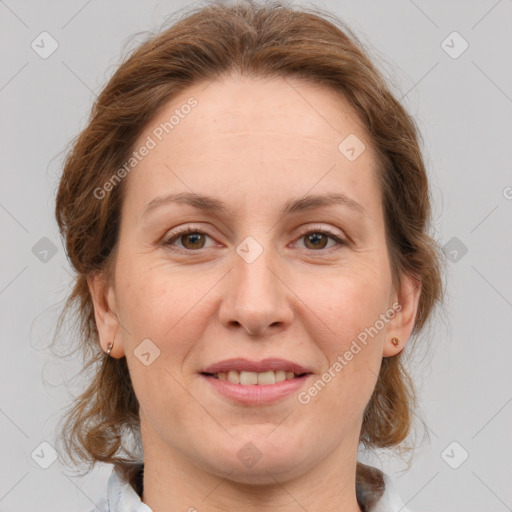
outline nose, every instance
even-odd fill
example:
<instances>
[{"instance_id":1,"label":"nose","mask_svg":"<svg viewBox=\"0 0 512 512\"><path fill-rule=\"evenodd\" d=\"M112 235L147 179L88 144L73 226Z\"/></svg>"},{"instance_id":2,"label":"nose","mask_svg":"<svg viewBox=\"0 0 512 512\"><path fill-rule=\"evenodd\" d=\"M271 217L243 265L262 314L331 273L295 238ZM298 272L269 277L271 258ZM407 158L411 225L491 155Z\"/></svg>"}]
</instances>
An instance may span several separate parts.
<instances>
[{"instance_id":1,"label":"nose","mask_svg":"<svg viewBox=\"0 0 512 512\"><path fill-rule=\"evenodd\" d=\"M229 272L224 284L223 297L219 312L219 318L222 325L229 329L238 329L242 327L250 336L265 336L282 331L291 324L293 317L292 299L293 295L286 285L285 271L276 263L276 259L271 257L270 251L265 250L254 261L249 262L235 252L233 269Z\"/></svg>"}]
</instances>

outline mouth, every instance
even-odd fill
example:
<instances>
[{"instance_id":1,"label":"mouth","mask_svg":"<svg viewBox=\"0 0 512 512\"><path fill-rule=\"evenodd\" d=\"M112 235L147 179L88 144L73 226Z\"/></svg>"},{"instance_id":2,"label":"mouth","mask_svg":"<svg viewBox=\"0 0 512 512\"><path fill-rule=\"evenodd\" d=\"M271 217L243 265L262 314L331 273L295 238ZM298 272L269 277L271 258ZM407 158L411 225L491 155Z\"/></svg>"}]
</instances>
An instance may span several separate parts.
<instances>
[{"instance_id":1,"label":"mouth","mask_svg":"<svg viewBox=\"0 0 512 512\"><path fill-rule=\"evenodd\" d=\"M234 370L214 372L203 372L199 374L216 395L224 398L237 405L248 406L267 406L293 396L306 386L313 374L309 372L297 373L291 370L278 369L257 372L241 370Z\"/></svg>"},{"instance_id":2,"label":"mouth","mask_svg":"<svg viewBox=\"0 0 512 512\"><path fill-rule=\"evenodd\" d=\"M211 373L205 372L201 372L201 375L215 379L225 381L243 386L256 385L262 386L273 385L281 382L303 378L311 374L307 372L301 373L296 373L292 371L279 370L275 371L269 370L270 371L259 372L230 370L226 372Z\"/></svg>"}]
</instances>

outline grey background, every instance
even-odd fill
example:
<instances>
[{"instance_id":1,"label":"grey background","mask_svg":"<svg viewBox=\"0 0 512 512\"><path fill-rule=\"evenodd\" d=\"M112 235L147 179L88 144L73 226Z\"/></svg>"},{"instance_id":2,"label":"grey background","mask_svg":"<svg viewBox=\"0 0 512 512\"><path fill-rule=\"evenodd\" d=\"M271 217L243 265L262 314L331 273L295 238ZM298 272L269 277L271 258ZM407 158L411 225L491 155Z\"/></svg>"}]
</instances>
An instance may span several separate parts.
<instances>
[{"instance_id":1,"label":"grey background","mask_svg":"<svg viewBox=\"0 0 512 512\"><path fill-rule=\"evenodd\" d=\"M427 428L417 432L416 451L408 472L403 460L386 451L361 455L361 459L383 468L394 480L404 503L413 511L512 511L512 461L512 363L512 175L511 171L512 111L512 4L511 0L453 1L318 1L316 4L341 16L362 38L421 128L434 197L435 234L449 254L446 315L436 318L431 331L432 345L428 356L411 364L419 395L418 417L424 418ZM71 285L69 269L53 216L55 191L66 146L84 128L94 99L121 60L121 52L136 45L135 33L158 29L165 18L187 3L172 1L26 1L0 0L0 35L1 168L0 219L2 232L0 290L2 349L0 376L0 512L92 510L104 494L111 466L101 465L83 479L73 475L57 461L44 470L40 465L51 461L51 449L41 442L54 444L55 426L61 411L81 382L72 381L77 362L56 360L48 350L59 309ZM43 60L30 45L45 30L60 45L52 55ZM446 37L456 30L469 45L465 53L453 58L463 47L463 40Z\"/></svg>"}]
</instances>

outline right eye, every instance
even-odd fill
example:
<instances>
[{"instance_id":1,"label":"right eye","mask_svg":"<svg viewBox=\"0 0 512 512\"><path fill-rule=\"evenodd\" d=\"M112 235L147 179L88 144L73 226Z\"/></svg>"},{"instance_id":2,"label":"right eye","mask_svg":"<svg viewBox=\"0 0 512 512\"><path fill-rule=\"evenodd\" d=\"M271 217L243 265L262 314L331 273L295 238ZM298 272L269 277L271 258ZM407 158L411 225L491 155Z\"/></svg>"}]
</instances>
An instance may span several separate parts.
<instances>
[{"instance_id":1,"label":"right eye","mask_svg":"<svg viewBox=\"0 0 512 512\"><path fill-rule=\"evenodd\" d=\"M178 250L178 252L194 252L201 249L204 249L205 237L212 238L197 228L198 227L189 226L184 229L171 233L170 238L163 242L163 245L169 246L174 250ZM182 245L181 247L177 247L173 244L178 240Z\"/></svg>"}]
</instances>

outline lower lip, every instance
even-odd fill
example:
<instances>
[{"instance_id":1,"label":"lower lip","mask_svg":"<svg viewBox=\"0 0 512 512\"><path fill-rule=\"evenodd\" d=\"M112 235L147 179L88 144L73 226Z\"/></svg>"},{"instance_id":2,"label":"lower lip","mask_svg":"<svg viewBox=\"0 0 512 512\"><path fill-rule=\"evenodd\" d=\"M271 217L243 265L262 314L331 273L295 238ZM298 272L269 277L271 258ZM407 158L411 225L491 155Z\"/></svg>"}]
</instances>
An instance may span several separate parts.
<instances>
[{"instance_id":1,"label":"lower lip","mask_svg":"<svg viewBox=\"0 0 512 512\"><path fill-rule=\"evenodd\" d=\"M207 380L214 388L218 392L224 396L238 403L246 405L261 405L274 403L288 396L297 392L305 383L312 374L308 374L303 376L269 385L245 385L235 384L228 381L201 374L201 377Z\"/></svg>"}]
</instances>

